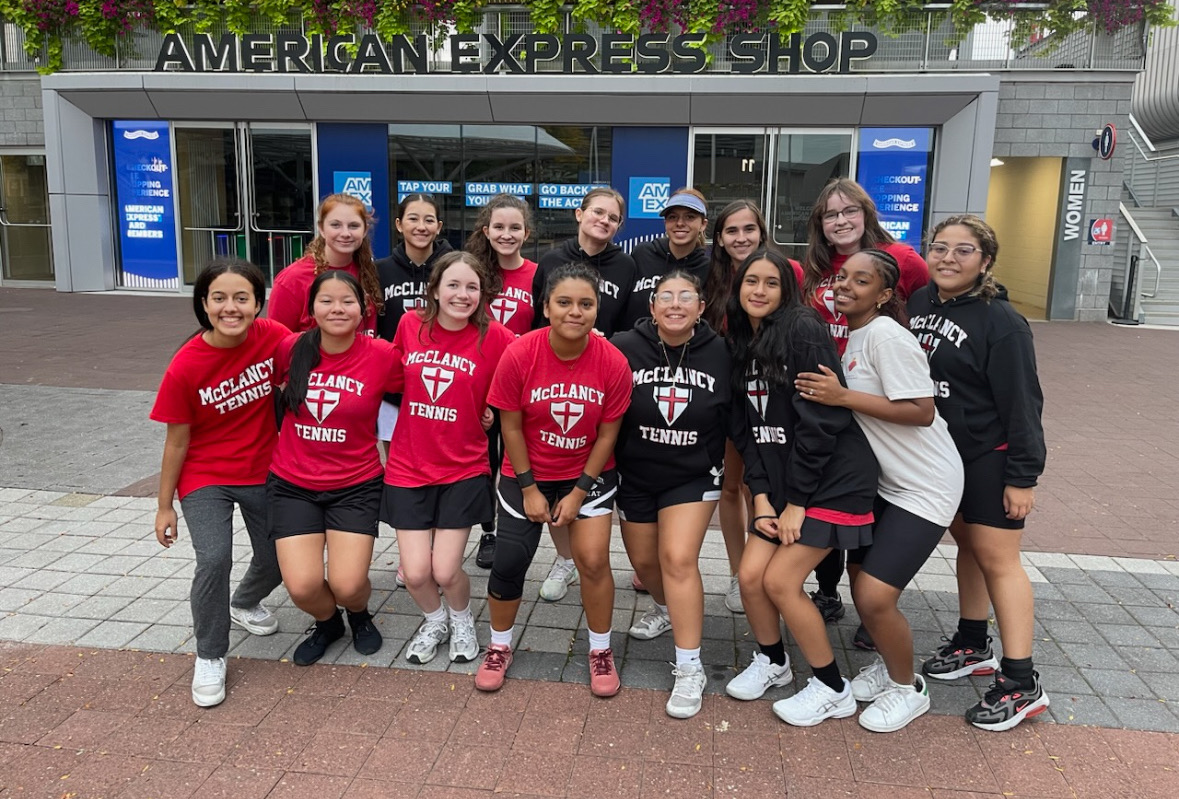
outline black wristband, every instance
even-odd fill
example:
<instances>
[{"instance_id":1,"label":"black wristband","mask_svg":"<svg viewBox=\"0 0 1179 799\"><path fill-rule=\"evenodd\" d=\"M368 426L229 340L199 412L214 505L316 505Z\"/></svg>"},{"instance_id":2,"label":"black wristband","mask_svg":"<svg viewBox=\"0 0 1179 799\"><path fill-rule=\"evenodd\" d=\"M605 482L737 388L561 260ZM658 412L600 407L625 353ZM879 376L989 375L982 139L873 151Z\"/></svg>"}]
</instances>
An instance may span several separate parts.
<instances>
[{"instance_id":1,"label":"black wristband","mask_svg":"<svg viewBox=\"0 0 1179 799\"><path fill-rule=\"evenodd\" d=\"M754 523L759 520L768 519L776 520L780 517L773 515L758 515L753 518L752 521Z\"/></svg>"},{"instance_id":2,"label":"black wristband","mask_svg":"<svg viewBox=\"0 0 1179 799\"><path fill-rule=\"evenodd\" d=\"M580 489L587 494L592 490L598 480L583 472L576 482L575 487Z\"/></svg>"},{"instance_id":3,"label":"black wristband","mask_svg":"<svg viewBox=\"0 0 1179 799\"><path fill-rule=\"evenodd\" d=\"M533 486L535 486L536 482L531 469L529 469L517 474L516 477L518 483L521 489Z\"/></svg>"}]
</instances>

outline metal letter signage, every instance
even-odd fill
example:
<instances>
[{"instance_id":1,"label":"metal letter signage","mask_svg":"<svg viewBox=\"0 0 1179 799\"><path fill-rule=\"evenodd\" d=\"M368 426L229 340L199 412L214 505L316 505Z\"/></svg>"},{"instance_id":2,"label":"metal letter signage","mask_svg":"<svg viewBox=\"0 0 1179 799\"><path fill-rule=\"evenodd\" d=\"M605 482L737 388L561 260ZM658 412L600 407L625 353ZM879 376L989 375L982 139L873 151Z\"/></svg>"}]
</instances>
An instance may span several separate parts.
<instances>
[{"instance_id":1,"label":"metal letter signage","mask_svg":"<svg viewBox=\"0 0 1179 799\"><path fill-rule=\"evenodd\" d=\"M503 37L487 34L454 34L448 38L452 55L449 70L431 67L427 36L396 35L385 40L371 33L360 37L347 33L330 36L277 33L222 34L215 42L211 34L194 34L187 39L176 32L166 35L159 51L154 71L388 74L421 74L433 71L454 74L535 74L541 62L550 64L567 74L621 73L626 74L692 74L710 71L702 34L603 34L597 37L586 34L519 34ZM849 72L853 62L870 58L879 48L876 35L865 31L846 31L838 33L818 32L811 35L739 34L729 37L726 44L732 73L759 74Z\"/></svg>"}]
</instances>

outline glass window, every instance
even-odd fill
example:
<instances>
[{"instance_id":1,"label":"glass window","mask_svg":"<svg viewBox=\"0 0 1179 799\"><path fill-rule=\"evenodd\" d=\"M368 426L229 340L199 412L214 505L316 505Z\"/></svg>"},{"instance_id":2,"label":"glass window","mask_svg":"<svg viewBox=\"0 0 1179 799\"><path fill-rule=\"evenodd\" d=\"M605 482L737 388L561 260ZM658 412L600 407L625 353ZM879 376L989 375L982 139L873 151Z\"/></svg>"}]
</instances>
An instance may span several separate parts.
<instances>
[{"instance_id":1,"label":"glass window","mask_svg":"<svg viewBox=\"0 0 1179 799\"><path fill-rule=\"evenodd\" d=\"M779 131L777 142L772 207L768 222L772 239L780 245L793 246L791 250L797 258L807 242L807 224L813 205L824 186L833 178L851 176L852 131L831 133L786 131Z\"/></svg>"}]
</instances>

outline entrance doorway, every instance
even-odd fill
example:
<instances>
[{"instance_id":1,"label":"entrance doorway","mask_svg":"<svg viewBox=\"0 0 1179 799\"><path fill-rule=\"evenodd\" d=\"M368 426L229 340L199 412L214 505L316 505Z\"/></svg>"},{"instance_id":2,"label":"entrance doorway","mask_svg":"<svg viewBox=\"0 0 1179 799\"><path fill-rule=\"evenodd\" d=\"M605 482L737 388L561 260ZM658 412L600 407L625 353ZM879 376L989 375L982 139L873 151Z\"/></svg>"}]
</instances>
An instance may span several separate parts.
<instances>
[{"instance_id":1,"label":"entrance doorway","mask_svg":"<svg viewBox=\"0 0 1179 799\"><path fill-rule=\"evenodd\" d=\"M0 154L0 256L3 281L52 281L54 277L45 157L43 153Z\"/></svg>"},{"instance_id":2,"label":"entrance doorway","mask_svg":"<svg viewBox=\"0 0 1179 799\"><path fill-rule=\"evenodd\" d=\"M201 268L214 257L227 255L243 258L259 266L271 282L278 271L300 257L315 234L316 189L312 130L310 124L260 123L177 123L174 127L176 178L179 216L181 280L190 286Z\"/></svg>"}]
</instances>

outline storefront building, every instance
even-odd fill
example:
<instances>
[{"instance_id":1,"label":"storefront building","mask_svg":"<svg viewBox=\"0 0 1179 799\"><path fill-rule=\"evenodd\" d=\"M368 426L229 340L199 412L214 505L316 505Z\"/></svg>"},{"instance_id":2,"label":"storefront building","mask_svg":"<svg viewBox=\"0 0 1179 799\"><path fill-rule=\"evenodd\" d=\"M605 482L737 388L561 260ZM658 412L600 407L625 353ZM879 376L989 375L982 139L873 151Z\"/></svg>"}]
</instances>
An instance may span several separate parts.
<instances>
[{"instance_id":1,"label":"storefront building","mask_svg":"<svg viewBox=\"0 0 1179 799\"><path fill-rule=\"evenodd\" d=\"M706 59L687 41L673 37L629 37L592 30L559 36L531 36L523 10L487 11L483 35L449 38L433 52L422 37L331 39L305 35L298 26L243 35L141 35L132 56L117 60L67 51L64 70L42 77L22 70L24 55L6 50L0 82L0 214L4 285L52 280L59 291L186 290L204 262L221 253L247 257L272 275L300 255L313 235L316 202L335 190L356 194L375 209L377 256L391 249L390 222L400 197L422 190L441 199L446 238L461 247L486 199L502 190L528 199L537 219L532 255L574 233L573 210L590 186L611 184L629 200L619 242L625 247L663 232L658 213L671 190L691 184L705 193L711 213L737 198L755 199L765 210L773 241L800 256L813 198L831 177L852 176L874 195L890 232L917 247L932 223L953 213L985 215L1001 235L999 275L1023 310L1044 319L1105 319L1113 267L1112 248L1092 237L1095 221L1117 218L1122 162L1093 147L1103 128L1125 128L1134 78L1143 63L1142 29L1075 36L1049 54L1007 49L1001 30L980 29L951 49L934 21L895 39L864 29L837 31L819 16L796 38L753 34L725 37Z\"/></svg>"}]
</instances>

